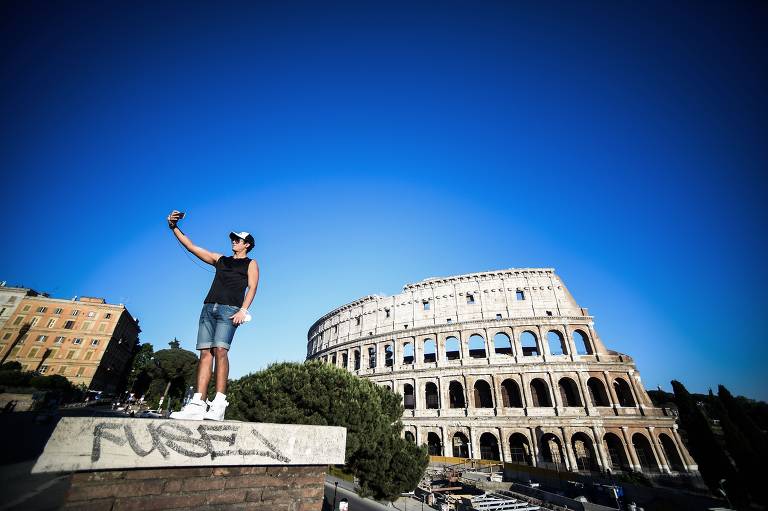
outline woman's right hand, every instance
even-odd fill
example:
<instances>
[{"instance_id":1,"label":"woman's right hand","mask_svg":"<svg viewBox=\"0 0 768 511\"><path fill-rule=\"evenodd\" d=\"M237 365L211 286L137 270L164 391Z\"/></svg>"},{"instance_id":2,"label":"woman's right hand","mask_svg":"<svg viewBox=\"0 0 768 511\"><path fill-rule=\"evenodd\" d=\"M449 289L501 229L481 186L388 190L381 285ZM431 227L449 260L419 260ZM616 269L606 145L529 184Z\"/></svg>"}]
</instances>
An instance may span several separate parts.
<instances>
[{"instance_id":1,"label":"woman's right hand","mask_svg":"<svg viewBox=\"0 0 768 511\"><path fill-rule=\"evenodd\" d=\"M167 218L168 224L171 229L175 228L178 222L183 216L181 212L177 210L173 210L168 216Z\"/></svg>"}]
</instances>

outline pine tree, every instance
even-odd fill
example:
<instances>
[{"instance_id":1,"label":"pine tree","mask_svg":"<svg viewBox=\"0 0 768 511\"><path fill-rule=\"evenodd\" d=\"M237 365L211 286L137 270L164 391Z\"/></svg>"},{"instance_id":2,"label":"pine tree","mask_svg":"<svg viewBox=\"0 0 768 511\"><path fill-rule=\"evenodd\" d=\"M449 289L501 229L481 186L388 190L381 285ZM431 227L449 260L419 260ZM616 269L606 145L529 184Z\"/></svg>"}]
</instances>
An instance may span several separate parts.
<instances>
[{"instance_id":1,"label":"pine tree","mask_svg":"<svg viewBox=\"0 0 768 511\"><path fill-rule=\"evenodd\" d=\"M401 492L413 490L422 476L428 462L426 447L419 447L401 437L403 409L400 396L368 380L359 378L339 368L315 361L302 364L294 363L274 364L263 371L245 376L232 382L229 388L227 418L248 421L261 422L342 426L347 428L346 466L358 477L361 495L381 499L394 500Z\"/></svg>"}]
</instances>

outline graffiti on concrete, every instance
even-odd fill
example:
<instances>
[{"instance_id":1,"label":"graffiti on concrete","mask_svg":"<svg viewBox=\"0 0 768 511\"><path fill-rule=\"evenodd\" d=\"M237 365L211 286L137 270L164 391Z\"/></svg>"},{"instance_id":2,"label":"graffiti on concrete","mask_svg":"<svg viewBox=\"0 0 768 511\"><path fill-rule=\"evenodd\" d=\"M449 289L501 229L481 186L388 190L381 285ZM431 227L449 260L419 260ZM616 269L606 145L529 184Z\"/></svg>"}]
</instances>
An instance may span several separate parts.
<instances>
[{"instance_id":1,"label":"graffiti on concrete","mask_svg":"<svg viewBox=\"0 0 768 511\"><path fill-rule=\"evenodd\" d=\"M240 428L236 425L218 424L200 424L195 430L178 423L163 421L148 421L137 428L139 435L135 434L133 425L104 422L94 424L91 458L93 463L101 458L102 442L107 441L121 447L127 444L137 456L144 457L156 450L164 458L168 458L170 450L189 458L214 458L233 455L247 457L264 457L290 464L290 459L283 454L275 445L255 429L250 430L255 440L251 438L244 439L250 444L257 444L259 448L247 449L236 447ZM144 434L143 427L148 434Z\"/></svg>"}]
</instances>

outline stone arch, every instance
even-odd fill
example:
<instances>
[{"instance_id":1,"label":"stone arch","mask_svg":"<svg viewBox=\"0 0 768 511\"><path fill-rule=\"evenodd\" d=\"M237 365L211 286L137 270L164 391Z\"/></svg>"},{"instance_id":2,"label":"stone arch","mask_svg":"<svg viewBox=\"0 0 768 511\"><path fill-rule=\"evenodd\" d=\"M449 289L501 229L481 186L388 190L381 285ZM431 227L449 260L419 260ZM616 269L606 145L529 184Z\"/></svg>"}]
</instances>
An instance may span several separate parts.
<instances>
[{"instance_id":1,"label":"stone arch","mask_svg":"<svg viewBox=\"0 0 768 511\"><path fill-rule=\"evenodd\" d=\"M408 341L403 344L403 348L402 363L404 365L409 365L414 363L414 346L412 342Z\"/></svg>"},{"instance_id":2,"label":"stone arch","mask_svg":"<svg viewBox=\"0 0 768 511\"><path fill-rule=\"evenodd\" d=\"M508 378L503 381L501 385L501 394L503 407L510 408L522 408L523 406L521 394L519 386L515 380Z\"/></svg>"},{"instance_id":3,"label":"stone arch","mask_svg":"<svg viewBox=\"0 0 768 511\"><path fill-rule=\"evenodd\" d=\"M469 338L468 345L470 358L487 358L487 353L485 340L483 336L479 334L472 334Z\"/></svg>"},{"instance_id":4,"label":"stone arch","mask_svg":"<svg viewBox=\"0 0 768 511\"><path fill-rule=\"evenodd\" d=\"M603 407L610 406L610 401L602 380L595 377L588 378L587 385L593 407Z\"/></svg>"},{"instance_id":5,"label":"stone arch","mask_svg":"<svg viewBox=\"0 0 768 511\"><path fill-rule=\"evenodd\" d=\"M532 402L532 406L537 407L551 407L552 404L547 383L542 378L536 378L531 381L530 385Z\"/></svg>"},{"instance_id":6,"label":"stone arch","mask_svg":"<svg viewBox=\"0 0 768 511\"><path fill-rule=\"evenodd\" d=\"M376 350L375 346L369 346L368 349L368 368L372 368L371 369L376 367Z\"/></svg>"},{"instance_id":7,"label":"stone arch","mask_svg":"<svg viewBox=\"0 0 768 511\"><path fill-rule=\"evenodd\" d=\"M416 441L414 434L410 431L405 430L404 435L405 440L410 442L415 443Z\"/></svg>"},{"instance_id":8,"label":"stone arch","mask_svg":"<svg viewBox=\"0 0 768 511\"><path fill-rule=\"evenodd\" d=\"M549 350L551 355L567 355L568 353L567 347L563 335L559 331L555 330L550 330L547 334L547 339Z\"/></svg>"},{"instance_id":9,"label":"stone arch","mask_svg":"<svg viewBox=\"0 0 768 511\"><path fill-rule=\"evenodd\" d=\"M425 385L425 401L427 409L439 409L440 403L437 385L433 382L427 382Z\"/></svg>"},{"instance_id":10,"label":"stone arch","mask_svg":"<svg viewBox=\"0 0 768 511\"><path fill-rule=\"evenodd\" d=\"M458 338L454 336L448 336L445 341L445 352L447 360L457 360L461 358L461 344Z\"/></svg>"},{"instance_id":11,"label":"stone arch","mask_svg":"<svg viewBox=\"0 0 768 511\"><path fill-rule=\"evenodd\" d=\"M511 462L514 463L532 466L532 456L527 436L520 433L513 433L509 438L509 443Z\"/></svg>"},{"instance_id":12,"label":"stone arch","mask_svg":"<svg viewBox=\"0 0 768 511\"><path fill-rule=\"evenodd\" d=\"M427 435L428 455L433 456L443 456L442 444L440 436L433 432L429 432Z\"/></svg>"},{"instance_id":13,"label":"stone arch","mask_svg":"<svg viewBox=\"0 0 768 511\"><path fill-rule=\"evenodd\" d=\"M347 369L349 364L349 357L347 352L343 352L341 362L342 360L342 367L345 369Z\"/></svg>"},{"instance_id":14,"label":"stone arch","mask_svg":"<svg viewBox=\"0 0 768 511\"><path fill-rule=\"evenodd\" d=\"M613 384L615 393L619 402L619 405L623 407L634 407L636 404L634 399L630 388L628 383L622 378L618 377L614 379Z\"/></svg>"},{"instance_id":15,"label":"stone arch","mask_svg":"<svg viewBox=\"0 0 768 511\"><path fill-rule=\"evenodd\" d=\"M456 432L452 438L452 452L454 457L466 458L470 458L469 445L469 441L467 437L464 433L460 432Z\"/></svg>"},{"instance_id":16,"label":"stone arch","mask_svg":"<svg viewBox=\"0 0 768 511\"><path fill-rule=\"evenodd\" d=\"M434 340L430 338L426 338L423 343L423 363L432 363L437 361L437 355L436 344Z\"/></svg>"},{"instance_id":17,"label":"stone arch","mask_svg":"<svg viewBox=\"0 0 768 511\"><path fill-rule=\"evenodd\" d=\"M606 447L611 466L614 471L629 471L631 468L626 450L624 444L618 435L609 432L604 435L603 439Z\"/></svg>"},{"instance_id":18,"label":"stone arch","mask_svg":"<svg viewBox=\"0 0 768 511\"><path fill-rule=\"evenodd\" d=\"M573 435L571 440L576 463L579 470L588 471L599 471L599 467L595 450L592 440L589 436L582 432L578 432Z\"/></svg>"},{"instance_id":19,"label":"stone arch","mask_svg":"<svg viewBox=\"0 0 768 511\"><path fill-rule=\"evenodd\" d=\"M409 383L403 384L403 390L404 408L414 410L416 402L415 398L414 387Z\"/></svg>"},{"instance_id":20,"label":"stone arch","mask_svg":"<svg viewBox=\"0 0 768 511\"><path fill-rule=\"evenodd\" d=\"M511 356L514 354L511 339L506 333L502 332L497 332L494 336L493 340L495 353L499 355L507 355Z\"/></svg>"},{"instance_id":21,"label":"stone arch","mask_svg":"<svg viewBox=\"0 0 768 511\"><path fill-rule=\"evenodd\" d=\"M681 472L685 470L685 468L678 450L673 440L665 433L659 433L659 440L663 450L669 463L670 469L674 471Z\"/></svg>"},{"instance_id":22,"label":"stone arch","mask_svg":"<svg viewBox=\"0 0 768 511\"><path fill-rule=\"evenodd\" d=\"M577 385L574 380L568 377L564 377L559 380L558 385L562 403L566 407L576 407L583 406L581 400Z\"/></svg>"},{"instance_id":23,"label":"stone arch","mask_svg":"<svg viewBox=\"0 0 768 511\"><path fill-rule=\"evenodd\" d=\"M483 459L500 461L498 440L494 433L486 432L481 435L479 440L480 448L480 458Z\"/></svg>"},{"instance_id":24,"label":"stone arch","mask_svg":"<svg viewBox=\"0 0 768 511\"><path fill-rule=\"evenodd\" d=\"M548 464L560 467L565 465L565 457L560 439L554 433L546 433L541 436L540 443L540 457L542 462Z\"/></svg>"},{"instance_id":25,"label":"stone arch","mask_svg":"<svg viewBox=\"0 0 768 511\"><path fill-rule=\"evenodd\" d=\"M484 379L478 379L474 384L474 404L475 408L493 408L493 401L491 387Z\"/></svg>"},{"instance_id":26,"label":"stone arch","mask_svg":"<svg viewBox=\"0 0 768 511\"><path fill-rule=\"evenodd\" d=\"M644 472L659 472L659 467L655 459L652 447L647 437L643 434L638 432L632 435L632 443L642 470Z\"/></svg>"},{"instance_id":27,"label":"stone arch","mask_svg":"<svg viewBox=\"0 0 768 511\"><path fill-rule=\"evenodd\" d=\"M394 355L393 348L391 344L386 344L384 348L385 360L385 367L392 367L393 365L394 359Z\"/></svg>"},{"instance_id":28,"label":"stone arch","mask_svg":"<svg viewBox=\"0 0 768 511\"><path fill-rule=\"evenodd\" d=\"M463 385L458 381L454 380L449 383L449 404L450 408L466 408L466 405L464 395L464 390Z\"/></svg>"},{"instance_id":29,"label":"stone arch","mask_svg":"<svg viewBox=\"0 0 768 511\"><path fill-rule=\"evenodd\" d=\"M338 354L334 353L331 356L331 364L335 366L336 364L337 366L337 355Z\"/></svg>"},{"instance_id":30,"label":"stone arch","mask_svg":"<svg viewBox=\"0 0 768 511\"><path fill-rule=\"evenodd\" d=\"M522 351L522 356L541 356L541 350L538 343L538 339L535 333L529 330L525 330L520 336L520 343Z\"/></svg>"},{"instance_id":31,"label":"stone arch","mask_svg":"<svg viewBox=\"0 0 768 511\"><path fill-rule=\"evenodd\" d=\"M359 370L361 366L361 355L360 350L356 349L353 352L353 369L355 370Z\"/></svg>"},{"instance_id":32,"label":"stone arch","mask_svg":"<svg viewBox=\"0 0 768 511\"><path fill-rule=\"evenodd\" d=\"M576 349L576 353L579 355L590 355L595 353L590 342L587 334L581 330L573 330L573 339Z\"/></svg>"}]
</instances>

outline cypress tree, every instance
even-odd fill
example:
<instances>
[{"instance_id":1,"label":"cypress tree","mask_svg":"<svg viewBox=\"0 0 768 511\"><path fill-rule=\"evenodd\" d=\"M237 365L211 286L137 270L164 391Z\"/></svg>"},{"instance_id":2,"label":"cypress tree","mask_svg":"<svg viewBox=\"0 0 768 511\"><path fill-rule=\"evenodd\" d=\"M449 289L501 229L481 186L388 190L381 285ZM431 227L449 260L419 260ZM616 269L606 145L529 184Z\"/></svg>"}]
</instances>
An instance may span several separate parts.
<instances>
[{"instance_id":1,"label":"cypress tree","mask_svg":"<svg viewBox=\"0 0 768 511\"><path fill-rule=\"evenodd\" d=\"M690 453L697 462L702 477L712 492L716 493L721 479L726 479L729 496L734 503L743 499L743 492L737 491L739 480L738 475L731 462L712 431L706 418L688 391L680 382L674 380L671 382L680 415L680 426L687 434Z\"/></svg>"},{"instance_id":2,"label":"cypress tree","mask_svg":"<svg viewBox=\"0 0 768 511\"><path fill-rule=\"evenodd\" d=\"M765 455L761 451L760 439L762 434L743 410L740 404L735 400L724 386L720 385L718 389L719 400L711 396L711 399L716 403L715 409L720 418L728 450L736 463L737 469L748 488L753 489L752 494L753 498L763 504L768 503L768 497L761 489L764 481L762 463ZM756 440L750 440L747 431L755 435ZM739 416L740 423L733 419ZM741 429L744 423L745 428Z\"/></svg>"},{"instance_id":3,"label":"cypress tree","mask_svg":"<svg viewBox=\"0 0 768 511\"><path fill-rule=\"evenodd\" d=\"M764 458L768 455L768 440L765 433L754 423L742 406L723 385L718 385L718 395L730 418L747 440L750 446L759 457Z\"/></svg>"}]
</instances>

